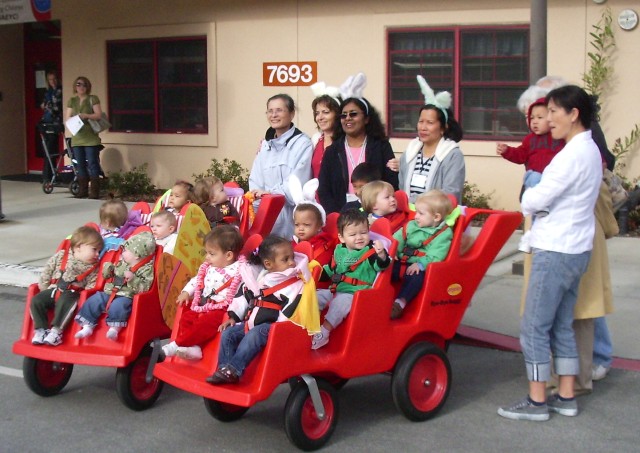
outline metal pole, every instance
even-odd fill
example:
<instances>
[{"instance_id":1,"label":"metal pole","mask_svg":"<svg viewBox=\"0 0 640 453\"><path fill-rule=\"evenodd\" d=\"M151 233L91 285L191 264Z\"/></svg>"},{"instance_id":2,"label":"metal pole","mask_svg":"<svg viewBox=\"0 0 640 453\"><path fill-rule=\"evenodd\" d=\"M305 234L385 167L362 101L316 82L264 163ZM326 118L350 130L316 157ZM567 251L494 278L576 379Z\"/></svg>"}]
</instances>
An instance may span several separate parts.
<instances>
[{"instance_id":1,"label":"metal pole","mask_svg":"<svg viewBox=\"0 0 640 453\"><path fill-rule=\"evenodd\" d=\"M530 68L529 73L530 83L533 84L540 78L547 75L547 0L531 0L530 27Z\"/></svg>"},{"instance_id":2,"label":"metal pole","mask_svg":"<svg viewBox=\"0 0 640 453\"><path fill-rule=\"evenodd\" d=\"M1 177L0 180L0 220L3 220L5 216L4 215L2 212L2 205L1 188Z\"/></svg>"}]
</instances>

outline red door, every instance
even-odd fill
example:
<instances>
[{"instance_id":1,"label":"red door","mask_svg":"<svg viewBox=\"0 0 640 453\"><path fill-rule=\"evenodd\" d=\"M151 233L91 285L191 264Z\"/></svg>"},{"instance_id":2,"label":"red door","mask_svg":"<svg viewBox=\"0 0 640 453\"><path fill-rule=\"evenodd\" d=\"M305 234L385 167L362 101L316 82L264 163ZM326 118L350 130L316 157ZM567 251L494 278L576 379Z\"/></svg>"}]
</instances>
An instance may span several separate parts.
<instances>
[{"instance_id":1,"label":"red door","mask_svg":"<svg viewBox=\"0 0 640 453\"><path fill-rule=\"evenodd\" d=\"M46 88L46 72L50 70L57 70L59 81L62 81L61 64L61 30L59 21L24 23L24 54L25 68L26 136L27 172L41 171L43 166L42 144L36 127L43 113L40 107ZM59 145L61 150L62 140Z\"/></svg>"}]
</instances>

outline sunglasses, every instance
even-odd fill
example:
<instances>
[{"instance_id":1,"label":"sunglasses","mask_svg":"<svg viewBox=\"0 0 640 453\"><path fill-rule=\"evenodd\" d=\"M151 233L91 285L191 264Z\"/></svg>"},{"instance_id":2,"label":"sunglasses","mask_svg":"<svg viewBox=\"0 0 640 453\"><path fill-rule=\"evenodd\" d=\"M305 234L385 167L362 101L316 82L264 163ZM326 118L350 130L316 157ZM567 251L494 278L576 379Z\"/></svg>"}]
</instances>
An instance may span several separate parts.
<instances>
[{"instance_id":1,"label":"sunglasses","mask_svg":"<svg viewBox=\"0 0 640 453\"><path fill-rule=\"evenodd\" d=\"M86 85L86 84L82 82L78 82L74 85L80 87L85 87Z\"/></svg>"},{"instance_id":2,"label":"sunglasses","mask_svg":"<svg viewBox=\"0 0 640 453\"><path fill-rule=\"evenodd\" d=\"M360 113L361 112L352 111L347 113L342 113L340 116L341 119L353 118L357 117Z\"/></svg>"}]
</instances>

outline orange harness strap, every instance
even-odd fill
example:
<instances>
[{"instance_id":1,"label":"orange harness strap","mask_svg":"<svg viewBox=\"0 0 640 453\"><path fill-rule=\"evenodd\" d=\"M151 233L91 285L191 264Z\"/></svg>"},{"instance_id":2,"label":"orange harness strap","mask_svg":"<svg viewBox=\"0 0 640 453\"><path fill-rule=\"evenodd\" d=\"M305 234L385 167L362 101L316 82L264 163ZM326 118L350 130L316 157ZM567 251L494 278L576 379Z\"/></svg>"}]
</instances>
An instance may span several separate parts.
<instances>
[{"instance_id":1,"label":"orange harness strap","mask_svg":"<svg viewBox=\"0 0 640 453\"><path fill-rule=\"evenodd\" d=\"M278 310L278 311L282 308L279 304L272 302L263 300L263 298L271 295L278 291L295 283L301 279L300 275L297 275L285 280L280 283L268 288L261 290L259 296L254 303L254 307L248 311L245 317L245 322L244 327L245 335L249 330L248 321L253 310L253 308L259 307L270 309Z\"/></svg>"},{"instance_id":2,"label":"orange harness strap","mask_svg":"<svg viewBox=\"0 0 640 453\"><path fill-rule=\"evenodd\" d=\"M331 278L331 284L328 289L333 293L335 293L338 283L343 282L353 285L357 286L364 285L372 285L372 282L368 282L346 276L343 274L335 273ZM361 264L374 254L376 253L375 249L371 248L364 254L360 258L360 259L350 266L349 266L348 270L351 272L355 271L360 264ZM336 265L335 261L335 257L332 257L331 268L335 269Z\"/></svg>"},{"instance_id":3,"label":"orange harness strap","mask_svg":"<svg viewBox=\"0 0 640 453\"><path fill-rule=\"evenodd\" d=\"M76 291L80 291L84 288L72 284L75 282L78 282L83 280L97 268L100 262L98 262L83 273L75 277L74 281L67 282L61 278L52 280L57 286L56 290L54 294L54 301L58 301L59 298L62 291L69 290ZM67 264L69 255L69 249L66 249L61 263L60 270L62 276L66 269Z\"/></svg>"},{"instance_id":4,"label":"orange harness strap","mask_svg":"<svg viewBox=\"0 0 640 453\"><path fill-rule=\"evenodd\" d=\"M401 259L401 264L406 265L408 258L415 256L421 257L426 255L426 253L422 251L415 248L406 247L402 250L403 256ZM424 248L438 236L449 228L447 224L445 226L433 235L422 242L421 247ZM403 228L403 238L406 242L407 234L407 224Z\"/></svg>"},{"instance_id":5,"label":"orange harness strap","mask_svg":"<svg viewBox=\"0 0 640 453\"><path fill-rule=\"evenodd\" d=\"M111 304L115 298L117 292L126 284L128 280L126 278L122 278L121 284L115 284L115 282L110 294L109 298L105 307L105 312L107 312ZM135 273L139 269L153 260L155 253L151 253L150 255L146 257L138 263L130 268L131 273Z\"/></svg>"}]
</instances>

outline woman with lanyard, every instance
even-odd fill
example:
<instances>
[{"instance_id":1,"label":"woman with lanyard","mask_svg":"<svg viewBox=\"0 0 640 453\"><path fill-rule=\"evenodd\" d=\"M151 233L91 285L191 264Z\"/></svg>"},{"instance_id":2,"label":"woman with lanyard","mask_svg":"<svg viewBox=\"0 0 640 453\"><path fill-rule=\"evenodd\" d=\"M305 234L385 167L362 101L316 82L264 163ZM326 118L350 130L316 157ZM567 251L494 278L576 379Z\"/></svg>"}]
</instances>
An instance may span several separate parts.
<instances>
[{"instance_id":1,"label":"woman with lanyard","mask_svg":"<svg viewBox=\"0 0 640 453\"><path fill-rule=\"evenodd\" d=\"M255 208L258 208L260 198L267 194L280 194L285 196L286 200L271 232L279 236L290 238L293 234L293 210L295 203L289 189L288 179L291 174L295 174L303 185L311 178L311 158L313 150L310 138L296 128L292 122L295 115L295 107L294 100L287 94L278 94L269 98L267 105L267 119L270 125L261 144L260 149L254 161L249 178L249 187L257 202Z\"/></svg>"},{"instance_id":2,"label":"woman with lanyard","mask_svg":"<svg viewBox=\"0 0 640 453\"><path fill-rule=\"evenodd\" d=\"M414 202L417 196L432 189L438 189L444 192L455 196L460 205L462 198L462 194L465 178L465 168L464 157L457 143L462 139L463 131L459 124L454 118L449 108L451 104L451 95L447 92L441 92L436 95L422 76L417 76L420 87L425 99L425 104L420 110L420 114L417 126L418 137L411 141L400 160L400 172L399 176L400 188L408 194L410 202Z\"/></svg>"},{"instance_id":3,"label":"woman with lanyard","mask_svg":"<svg viewBox=\"0 0 640 453\"><path fill-rule=\"evenodd\" d=\"M368 162L379 168L383 180L389 182L396 190L398 186L398 173L390 168L390 161L394 162L394 154L377 111L361 94L366 84L366 77L362 72L354 77L350 77L341 87L341 93L344 100L341 105L341 129L334 135L334 143L326 149L320 170L318 194L320 201L327 213L339 212L346 203L357 199L350 178L353 169L362 162Z\"/></svg>"}]
</instances>

